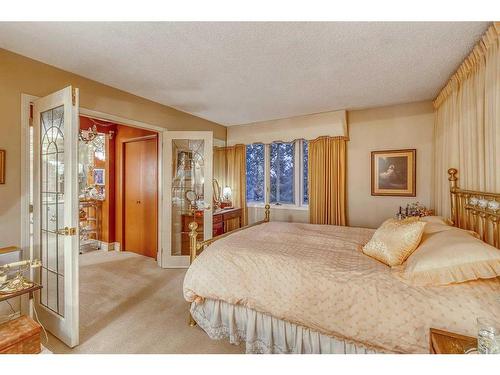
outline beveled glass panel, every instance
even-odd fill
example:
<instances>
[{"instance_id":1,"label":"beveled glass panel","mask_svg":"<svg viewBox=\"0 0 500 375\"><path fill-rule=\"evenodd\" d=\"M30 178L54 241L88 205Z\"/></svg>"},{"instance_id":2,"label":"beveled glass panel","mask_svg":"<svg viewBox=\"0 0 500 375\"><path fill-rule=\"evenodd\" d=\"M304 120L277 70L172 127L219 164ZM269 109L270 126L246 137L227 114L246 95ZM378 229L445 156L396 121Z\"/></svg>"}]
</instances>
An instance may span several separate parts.
<instances>
[{"instance_id":1,"label":"beveled glass panel","mask_svg":"<svg viewBox=\"0 0 500 375\"><path fill-rule=\"evenodd\" d=\"M48 232L47 233L47 253L48 269L52 271L57 272L57 251L58 253L57 244L58 236L56 233Z\"/></svg>"},{"instance_id":2,"label":"beveled glass panel","mask_svg":"<svg viewBox=\"0 0 500 375\"><path fill-rule=\"evenodd\" d=\"M172 157L173 163L172 174L172 235L171 254L175 256L184 255L189 255L190 251L189 231L188 227L189 223L193 221L195 216L198 223L199 239L203 238L204 193L204 179L205 173L204 150L204 140L176 139L172 141Z\"/></svg>"},{"instance_id":3,"label":"beveled glass panel","mask_svg":"<svg viewBox=\"0 0 500 375\"><path fill-rule=\"evenodd\" d=\"M44 267L42 267L40 271L41 277L40 281L42 285L46 286L47 284L46 279L47 281L47 269ZM45 287L41 289L41 293L39 294L41 295L40 299L41 299L40 303L44 305L47 305L47 290Z\"/></svg>"},{"instance_id":4,"label":"beveled glass panel","mask_svg":"<svg viewBox=\"0 0 500 375\"><path fill-rule=\"evenodd\" d=\"M40 140L40 196L41 204L40 217L41 228L40 239L42 268L41 272L42 294L41 303L62 316L60 299L64 296L60 289L59 277L63 272L63 252L64 236L60 235L59 231L64 228L64 107L62 106L41 113Z\"/></svg>"},{"instance_id":5,"label":"beveled glass panel","mask_svg":"<svg viewBox=\"0 0 500 375\"><path fill-rule=\"evenodd\" d=\"M58 276L58 293L59 291L58 300L58 304L59 314L63 316L64 316L64 276Z\"/></svg>"},{"instance_id":6,"label":"beveled glass panel","mask_svg":"<svg viewBox=\"0 0 500 375\"><path fill-rule=\"evenodd\" d=\"M47 290L48 301L47 302L47 307L56 312L58 312L58 289L57 274L54 273L49 270L48 271Z\"/></svg>"}]
</instances>

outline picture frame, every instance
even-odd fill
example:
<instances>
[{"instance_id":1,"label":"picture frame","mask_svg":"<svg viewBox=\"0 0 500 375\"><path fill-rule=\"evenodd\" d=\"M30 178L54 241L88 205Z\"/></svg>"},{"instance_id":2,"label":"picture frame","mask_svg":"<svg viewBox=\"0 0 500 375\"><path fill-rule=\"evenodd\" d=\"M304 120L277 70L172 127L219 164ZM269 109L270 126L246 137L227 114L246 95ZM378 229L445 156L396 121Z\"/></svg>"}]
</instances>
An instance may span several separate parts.
<instances>
[{"instance_id":1,"label":"picture frame","mask_svg":"<svg viewBox=\"0 0 500 375\"><path fill-rule=\"evenodd\" d=\"M6 151L4 150L0 150L0 184L5 184L6 165Z\"/></svg>"},{"instance_id":2,"label":"picture frame","mask_svg":"<svg viewBox=\"0 0 500 375\"><path fill-rule=\"evenodd\" d=\"M96 168L93 170L94 184L95 185L100 186L104 186L105 184L105 169Z\"/></svg>"},{"instance_id":3,"label":"picture frame","mask_svg":"<svg viewBox=\"0 0 500 375\"><path fill-rule=\"evenodd\" d=\"M395 196L416 197L416 149L402 149L396 150L371 151L371 196Z\"/></svg>"}]
</instances>

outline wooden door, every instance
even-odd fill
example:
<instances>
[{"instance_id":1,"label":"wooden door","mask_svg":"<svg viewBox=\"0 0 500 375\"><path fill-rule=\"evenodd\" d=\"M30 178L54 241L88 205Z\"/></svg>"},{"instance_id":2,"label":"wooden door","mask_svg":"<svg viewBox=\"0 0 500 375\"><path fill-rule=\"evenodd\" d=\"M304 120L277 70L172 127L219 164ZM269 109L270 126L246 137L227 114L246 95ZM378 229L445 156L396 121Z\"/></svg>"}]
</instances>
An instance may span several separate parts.
<instances>
[{"instance_id":1,"label":"wooden door","mask_svg":"<svg viewBox=\"0 0 500 375\"><path fill-rule=\"evenodd\" d=\"M123 199L123 250L130 251L149 257L156 258L157 254L157 200L158 193L157 172L158 168L157 153L157 136L140 138L124 142L123 149L124 169L123 188L124 192Z\"/></svg>"}]
</instances>

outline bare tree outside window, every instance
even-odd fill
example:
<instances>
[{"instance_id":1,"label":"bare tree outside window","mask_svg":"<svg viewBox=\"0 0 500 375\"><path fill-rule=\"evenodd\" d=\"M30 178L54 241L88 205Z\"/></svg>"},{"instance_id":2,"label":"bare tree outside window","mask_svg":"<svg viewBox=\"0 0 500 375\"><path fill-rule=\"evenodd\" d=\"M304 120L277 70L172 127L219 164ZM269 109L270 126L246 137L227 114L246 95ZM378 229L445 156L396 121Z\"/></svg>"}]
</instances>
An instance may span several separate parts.
<instances>
[{"instance_id":1,"label":"bare tree outside window","mask_svg":"<svg viewBox=\"0 0 500 375\"><path fill-rule=\"evenodd\" d=\"M253 144L246 146L246 194L247 202L264 202L264 196L265 192L264 183L264 144Z\"/></svg>"},{"instance_id":2,"label":"bare tree outside window","mask_svg":"<svg viewBox=\"0 0 500 375\"><path fill-rule=\"evenodd\" d=\"M294 168L295 142L290 143L274 143L270 145L270 203L295 204L294 183Z\"/></svg>"}]
</instances>

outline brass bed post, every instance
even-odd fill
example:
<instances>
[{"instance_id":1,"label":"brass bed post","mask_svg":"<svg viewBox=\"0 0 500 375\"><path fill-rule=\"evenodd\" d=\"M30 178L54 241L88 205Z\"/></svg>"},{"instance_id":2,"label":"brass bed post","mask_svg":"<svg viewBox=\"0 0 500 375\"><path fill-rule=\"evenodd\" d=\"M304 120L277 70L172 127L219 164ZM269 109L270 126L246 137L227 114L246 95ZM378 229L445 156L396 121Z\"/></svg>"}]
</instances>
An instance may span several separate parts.
<instances>
[{"instance_id":1,"label":"brass bed post","mask_svg":"<svg viewBox=\"0 0 500 375\"><path fill-rule=\"evenodd\" d=\"M271 205L267 204L264 206L265 210L265 216L263 220L254 223L238 229L223 234L212 238L207 240L199 241L197 239L198 233L197 231L198 225L195 220L194 211L193 212L193 222L189 223L188 227L190 231L189 233L190 243L190 265L192 264L198 255L199 252L202 251L209 245L217 240L227 236L235 232L261 224L266 223L270 221L270 206ZM195 327L196 323L190 312L189 317L189 325Z\"/></svg>"},{"instance_id":2,"label":"brass bed post","mask_svg":"<svg viewBox=\"0 0 500 375\"><path fill-rule=\"evenodd\" d=\"M196 257L197 247L197 237L198 233L197 232L198 224L194 221L190 223L189 223L188 227L190 231L189 235L190 241L190 265L191 265ZM197 324L195 320L193 318L191 313L189 313L189 326L193 327ZM193 217L194 219L194 214Z\"/></svg>"},{"instance_id":3,"label":"brass bed post","mask_svg":"<svg viewBox=\"0 0 500 375\"><path fill-rule=\"evenodd\" d=\"M495 216L490 219L492 221L493 229L493 244L496 248L500 248L499 230L498 221L499 223L499 218Z\"/></svg>"},{"instance_id":4,"label":"brass bed post","mask_svg":"<svg viewBox=\"0 0 500 375\"><path fill-rule=\"evenodd\" d=\"M449 178L448 178L450 185L450 195L451 201L450 199L451 211L451 220L453 221L453 225L457 226L458 225L458 221L457 219L458 215L457 208L456 191L457 187L457 177L456 175L458 171L454 168L449 168L451 169L448 169Z\"/></svg>"}]
</instances>

